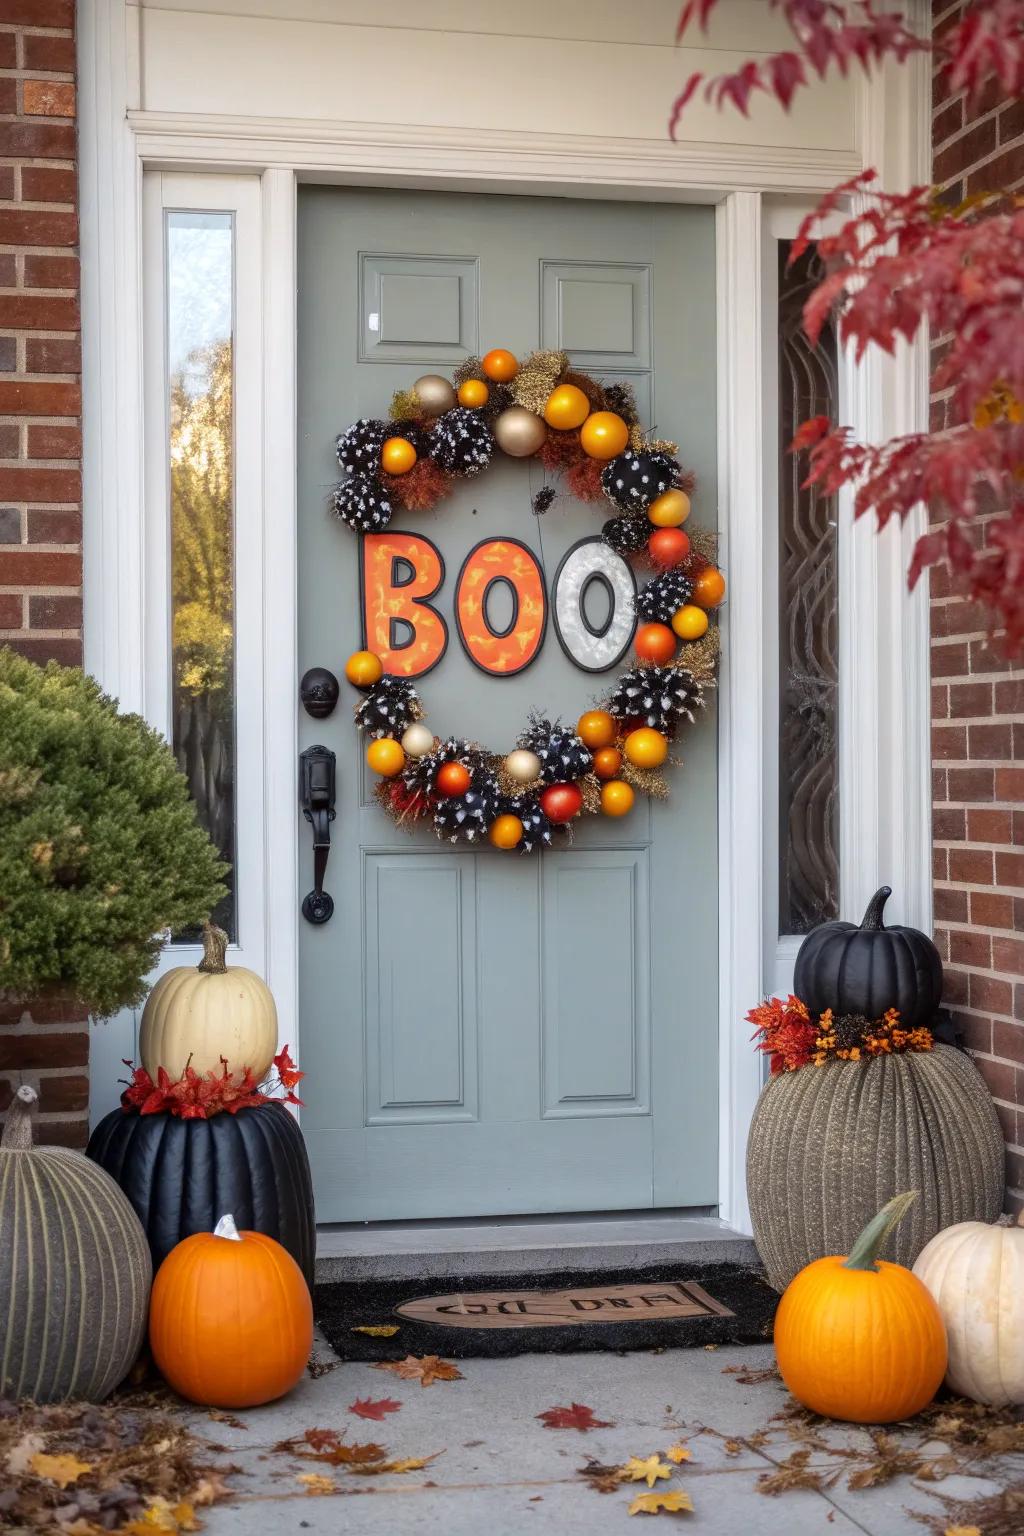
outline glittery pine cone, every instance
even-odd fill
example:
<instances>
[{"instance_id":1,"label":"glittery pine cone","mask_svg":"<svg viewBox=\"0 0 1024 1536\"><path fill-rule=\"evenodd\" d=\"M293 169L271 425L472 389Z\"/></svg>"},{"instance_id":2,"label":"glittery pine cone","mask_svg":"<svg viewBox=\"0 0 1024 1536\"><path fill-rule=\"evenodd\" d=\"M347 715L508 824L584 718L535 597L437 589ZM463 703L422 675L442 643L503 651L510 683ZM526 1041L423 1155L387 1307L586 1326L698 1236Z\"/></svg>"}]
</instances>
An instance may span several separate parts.
<instances>
[{"instance_id":1,"label":"glittery pine cone","mask_svg":"<svg viewBox=\"0 0 1024 1536\"><path fill-rule=\"evenodd\" d=\"M620 676L606 707L617 718L631 729L640 724L655 729L671 738L682 720L695 721L695 711L703 706L703 687L687 672L679 668L640 664Z\"/></svg>"},{"instance_id":2,"label":"glittery pine cone","mask_svg":"<svg viewBox=\"0 0 1024 1536\"><path fill-rule=\"evenodd\" d=\"M390 521L393 513L393 504L382 484L374 476L367 474L358 474L339 484L332 493L331 504L335 515L355 532L378 532L383 530Z\"/></svg>"},{"instance_id":3,"label":"glittery pine cone","mask_svg":"<svg viewBox=\"0 0 1024 1536\"><path fill-rule=\"evenodd\" d=\"M688 576L676 567L662 573L637 592L634 602L636 615L640 621L669 624L677 611L689 601L693 591L692 583Z\"/></svg>"},{"instance_id":4,"label":"glittery pine cone","mask_svg":"<svg viewBox=\"0 0 1024 1536\"><path fill-rule=\"evenodd\" d=\"M602 536L606 544L618 553L623 555L637 552L645 547L651 532L651 525L645 517L624 515L609 520L602 526Z\"/></svg>"},{"instance_id":5,"label":"glittery pine cone","mask_svg":"<svg viewBox=\"0 0 1024 1536\"><path fill-rule=\"evenodd\" d=\"M494 452L494 439L487 425L478 412L457 406L438 418L430 438L430 455L441 470L449 474L465 477L475 475L488 466Z\"/></svg>"},{"instance_id":6,"label":"glittery pine cone","mask_svg":"<svg viewBox=\"0 0 1024 1536\"><path fill-rule=\"evenodd\" d=\"M592 755L575 731L540 716L531 716L530 727L519 735L516 746L535 752L541 763L540 777L545 784L576 782L592 769Z\"/></svg>"},{"instance_id":7,"label":"glittery pine cone","mask_svg":"<svg viewBox=\"0 0 1024 1536\"><path fill-rule=\"evenodd\" d=\"M386 674L368 690L363 698L354 708L354 716L357 728L373 738L388 736L400 736L411 723L420 717L422 711L418 694L409 680Z\"/></svg>"},{"instance_id":8,"label":"glittery pine cone","mask_svg":"<svg viewBox=\"0 0 1024 1536\"><path fill-rule=\"evenodd\" d=\"M339 463L348 474L357 475L375 472L379 465L381 448L386 438L396 434L394 422L371 418L360 418L336 439L336 452Z\"/></svg>"}]
</instances>

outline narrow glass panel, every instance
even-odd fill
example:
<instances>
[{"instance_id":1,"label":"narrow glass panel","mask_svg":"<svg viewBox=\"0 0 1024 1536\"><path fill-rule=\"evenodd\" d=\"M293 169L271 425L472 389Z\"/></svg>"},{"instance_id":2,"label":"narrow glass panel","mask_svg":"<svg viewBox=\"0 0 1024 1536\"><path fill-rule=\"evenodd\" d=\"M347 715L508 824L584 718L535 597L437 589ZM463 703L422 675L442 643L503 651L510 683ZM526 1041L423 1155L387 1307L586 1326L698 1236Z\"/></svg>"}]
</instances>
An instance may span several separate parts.
<instances>
[{"instance_id":1,"label":"narrow glass panel","mask_svg":"<svg viewBox=\"0 0 1024 1536\"><path fill-rule=\"evenodd\" d=\"M838 785L837 762L838 654L838 552L835 498L802 487L807 461L786 451L799 425L810 417L823 414L836 421L838 395L836 335L830 322L813 350L802 329L802 307L820 277L820 265L813 247L788 269L789 243L779 243L779 459L780 809L779 931L782 935L803 933L838 914Z\"/></svg>"},{"instance_id":2,"label":"narrow glass panel","mask_svg":"<svg viewBox=\"0 0 1024 1536\"><path fill-rule=\"evenodd\" d=\"M235 703L233 421L233 219L231 213L176 211L165 214L168 370L172 621L172 745L206 828L229 864L235 865ZM214 918L236 940L235 872L231 873L228 893Z\"/></svg>"}]
</instances>

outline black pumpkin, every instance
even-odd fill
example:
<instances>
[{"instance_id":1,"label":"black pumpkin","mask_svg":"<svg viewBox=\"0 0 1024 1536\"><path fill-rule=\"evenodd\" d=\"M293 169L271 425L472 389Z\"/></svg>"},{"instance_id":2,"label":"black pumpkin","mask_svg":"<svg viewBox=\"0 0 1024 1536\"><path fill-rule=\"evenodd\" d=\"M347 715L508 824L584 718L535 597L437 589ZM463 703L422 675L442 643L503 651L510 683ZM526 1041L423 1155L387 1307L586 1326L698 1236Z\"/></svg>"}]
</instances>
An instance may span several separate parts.
<instances>
[{"instance_id":1,"label":"black pumpkin","mask_svg":"<svg viewBox=\"0 0 1024 1536\"><path fill-rule=\"evenodd\" d=\"M271 1103L200 1119L182 1119L166 1113L144 1115L119 1109L108 1114L93 1131L86 1154L107 1171L124 1191L143 1224L152 1254L154 1271L177 1243L196 1232L211 1232L225 1211L234 1215L238 1228L259 1231L279 1241L296 1261L312 1288L316 1238L311 1175L303 1137L295 1119L282 1105Z\"/></svg>"},{"instance_id":2,"label":"black pumpkin","mask_svg":"<svg viewBox=\"0 0 1024 1536\"><path fill-rule=\"evenodd\" d=\"M930 1023L942 999L942 962L934 943L921 931L904 926L885 928L881 914L892 889L884 885L871 898L860 926L839 920L825 923L811 931L801 945L795 965L794 990L814 1018L830 1007L837 1015L854 1014L877 1019L890 1008L897 1008L906 1027Z\"/></svg>"}]
</instances>

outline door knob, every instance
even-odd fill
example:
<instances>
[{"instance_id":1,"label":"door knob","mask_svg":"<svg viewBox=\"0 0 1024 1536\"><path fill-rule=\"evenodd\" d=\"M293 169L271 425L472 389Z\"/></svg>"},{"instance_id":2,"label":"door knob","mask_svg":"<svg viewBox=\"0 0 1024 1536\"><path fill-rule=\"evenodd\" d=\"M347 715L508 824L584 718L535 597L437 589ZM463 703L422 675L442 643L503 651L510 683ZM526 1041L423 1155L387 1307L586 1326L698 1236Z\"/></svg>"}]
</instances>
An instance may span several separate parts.
<instances>
[{"instance_id":1,"label":"door knob","mask_svg":"<svg viewBox=\"0 0 1024 1536\"><path fill-rule=\"evenodd\" d=\"M316 925L327 923L334 911L333 899L323 888L330 848L330 825L335 817L336 756L333 751L321 745L314 745L300 753L300 802L304 816L313 829L314 888L303 900L301 910L307 921Z\"/></svg>"}]
</instances>

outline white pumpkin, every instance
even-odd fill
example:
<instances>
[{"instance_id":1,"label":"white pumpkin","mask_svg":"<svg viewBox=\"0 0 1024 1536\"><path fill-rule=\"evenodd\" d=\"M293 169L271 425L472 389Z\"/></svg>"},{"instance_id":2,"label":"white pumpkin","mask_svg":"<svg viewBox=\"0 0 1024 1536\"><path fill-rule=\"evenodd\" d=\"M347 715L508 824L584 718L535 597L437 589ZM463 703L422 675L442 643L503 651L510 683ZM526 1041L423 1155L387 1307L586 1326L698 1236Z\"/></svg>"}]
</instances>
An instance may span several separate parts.
<instances>
[{"instance_id":1,"label":"white pumpkin","mask_svg":"<svg viewBox=\"0 0 1024 1536\"><path fill-rule=\"evenodd\" d=\"M947 1329L949 1351L946 1382L954 1392L995 1408L1024 1402L1024 1212L1016 1224L967 1222L948 1227L930 1240L913 1266L913 1273L923 1282L937 1303Z\"/></svg>"},{"instance_id":2,"label":"white pumpkin","mask_svg":"<svg viewBox=\"0 0 1024 1536\"><path fill-rule=\"evenodd\" d=\"M226 966L227 934L208 923L203 932L203 958L198 967L176 967L160 978L147 999L141 1021L139 1049L143 1067L154 1080L161 1065L173 1080L179 1079L188 1064L201 1075L209 1071L220 1072L223 1057L237 1080L248 1066L258 1082L268 1074L277 1047L278 1021L273 995L261 977L248 968Z\"/></svg>"}]
</instances>

